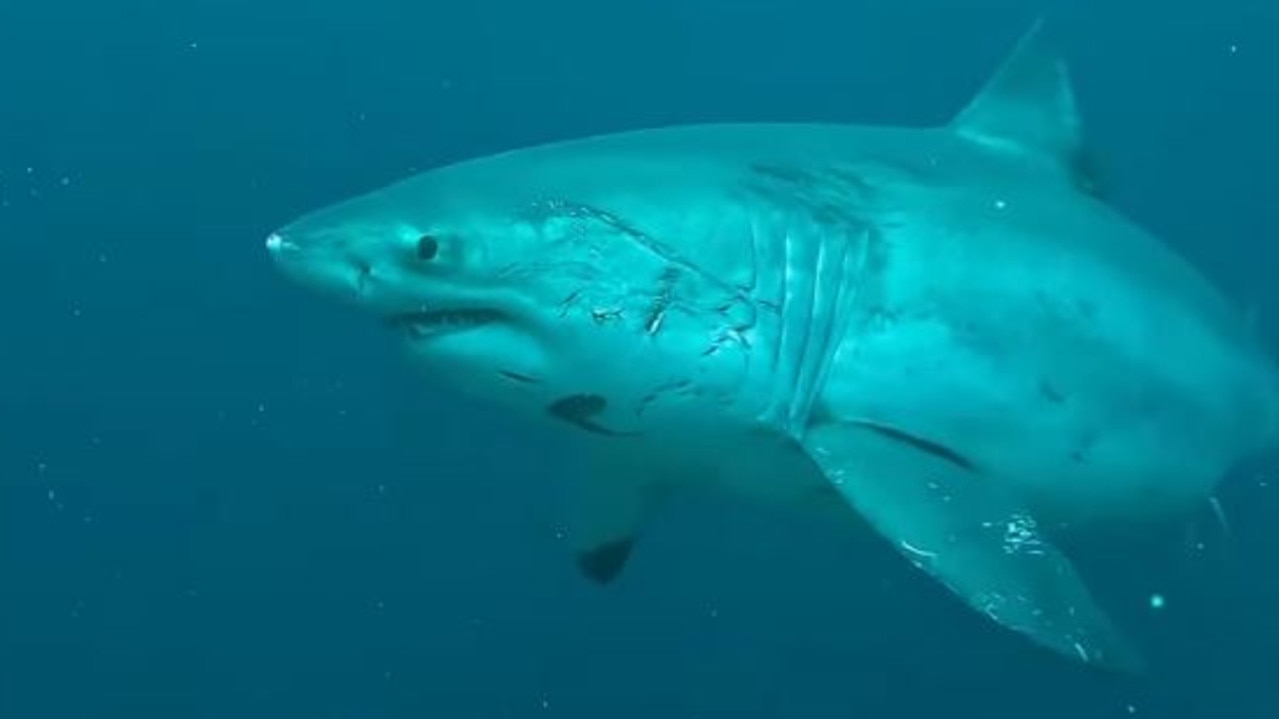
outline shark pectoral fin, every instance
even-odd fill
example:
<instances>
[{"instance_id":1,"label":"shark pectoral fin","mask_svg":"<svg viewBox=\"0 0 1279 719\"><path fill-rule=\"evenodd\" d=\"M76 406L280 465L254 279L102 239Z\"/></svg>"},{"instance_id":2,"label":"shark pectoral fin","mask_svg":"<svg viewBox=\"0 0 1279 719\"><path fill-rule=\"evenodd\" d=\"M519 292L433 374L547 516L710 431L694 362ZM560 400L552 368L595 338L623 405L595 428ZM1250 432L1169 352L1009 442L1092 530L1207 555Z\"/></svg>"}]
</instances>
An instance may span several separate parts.
<instances>
[{"instance_id":1,"label":"shark pectoral fin","mask_svg":"<svg viewBox=\"0 0 1279 719\"><path fill-rule=\"evenodd\" d=\"M926 449L934 444L922 440L902 441L910 435L881 427L855 424L832 424L811 429L804 442L808 452L843 498L915 565L936 578L973 608L1042 645L1074 659L1122 671L1139 672L1145 667L1138 652L1123 638L1091 596L1069 560L1040 533L1030 515L993 487L990 481L947 454Z\"/></svg>"},{"instance_id":2,"label":"shark pectoral fin","mask_svg":"<svg viewBox=\"0 0 1279 719\"><path fill-rule=\"evenodd\" d=\"M666 489L647 475L641 475L628 467L604 465L584 477L573 498L573 520L570 530L578 568L585 577L598 584L609 584L620 575L644 526L659 507Z\"/></svg>"}]
</instances>

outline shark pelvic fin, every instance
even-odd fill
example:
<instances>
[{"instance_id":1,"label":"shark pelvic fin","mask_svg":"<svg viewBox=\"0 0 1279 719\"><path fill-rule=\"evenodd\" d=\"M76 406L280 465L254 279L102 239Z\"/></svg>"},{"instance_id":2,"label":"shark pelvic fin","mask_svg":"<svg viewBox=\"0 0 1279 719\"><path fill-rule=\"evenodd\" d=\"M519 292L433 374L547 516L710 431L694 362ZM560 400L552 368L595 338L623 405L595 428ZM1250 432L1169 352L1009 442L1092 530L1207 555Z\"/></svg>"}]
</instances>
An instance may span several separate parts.
<instances>
[{"instance_id":1,"label":"shark pelvic fin","mask_svg":"<svg viewBox=\"0 0 1279 719\"><path fill-rule=\"evenodd\" d=\"M1042 18L1026 33L1002 66L969 103L950 123L950 128L959 135L992 149L1021 156L1062 173L1085 191L1097 194L1096 161L1084 148L1082 124L1065 60L1045 41Z\"/></svg>"},{"instance_id":2,"label":"shark pelvic fin","mask_svg":"<svg viewBox=\"0 0 1279 719\"><path fill-rule=\"evenodd\" d=\"M583 477L572 498L573 520L570 529L578 570L588 579L597 584L611 584L622 572L645 525L660 506L666 493L666 486L620 463L597 463L596 470Z\"/></svg>"},{"instance_id":3,"label":"shark pelvic fin","mask_svg":"<svg viewBox=\"0 0 1279 719\"><path fill-rule=\"evenodd\" d=\"M917 567L941 582L972 608L1068 658L1120 671L1139 673L1145 668L1142 659L1096 604L1070 561L1042 534L1029 513L998 491L993 483L963 465L924 447L937 446L920 440L902 441L909 433L855 424L828 424L811 428L803 444L842 498Z\"/></svg>"}]
</instances>

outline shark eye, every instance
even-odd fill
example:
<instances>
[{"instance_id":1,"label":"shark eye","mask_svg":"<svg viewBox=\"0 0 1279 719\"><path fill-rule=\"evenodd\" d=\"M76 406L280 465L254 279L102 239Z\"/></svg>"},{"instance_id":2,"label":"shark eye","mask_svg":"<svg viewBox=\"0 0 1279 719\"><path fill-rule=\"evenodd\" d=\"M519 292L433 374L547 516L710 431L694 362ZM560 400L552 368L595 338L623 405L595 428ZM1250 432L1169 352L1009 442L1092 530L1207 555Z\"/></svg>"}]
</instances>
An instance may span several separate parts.
<instances>
[{"instance_id":1,"label":"shark eye","mask_svg":"<svg viewBox=\"0 0 1279 719\"><path fill-rule=\"evenodd\" d=\"M427 261L433 260L438 254L439 250L439 241L432 235L427 234L421 236L417 242L416 249L417 257L422 260Z\"/></svg>"}]
</instances>

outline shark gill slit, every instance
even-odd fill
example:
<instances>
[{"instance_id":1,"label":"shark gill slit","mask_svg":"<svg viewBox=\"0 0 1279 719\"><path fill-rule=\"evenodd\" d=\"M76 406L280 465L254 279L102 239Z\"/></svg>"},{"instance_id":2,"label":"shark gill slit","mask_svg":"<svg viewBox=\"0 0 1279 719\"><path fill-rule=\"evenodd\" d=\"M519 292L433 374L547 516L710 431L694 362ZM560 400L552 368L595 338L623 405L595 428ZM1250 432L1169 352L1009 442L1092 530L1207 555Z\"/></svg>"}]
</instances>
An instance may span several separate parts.
<instances>
[{"instance_id":1,"label":"shark gill slit","mask_svg":"<svg viewBox=\"0 0 1279 719\"><path fill-rule=\"evenodd\" d=\"M869 277L866 272L870 264L873 248L878 236L870 225L855 227L855 234L840 238L846 249L842 256L838 289L832 313L833 321L833 333L823 359L815 385L818 389L810 406L815 403L834 363L834 353L844 339L849 325L856 313L859 304L868 294Z\"/></svg>"},{"instance_id":2,"label":"shark gill slit","mask_svg":"<svg viewBox=\"0 0 1279 719\"><path fill-rule=\"evenodd\" d=\"M785 251L784 242L779 245L774 232L776 226L766 217L754 216L751 221L750 229L752 245L756 250L752 254L753 263L752 276L755 281L753 291L758 302L769 310L760 317L761 322L758 331L766 337L762 346L771 348L765 370L770 376L781 363L781 328L784 323ZM776 337L767 337L771 333L775 333Z\"/></svg>"},{"instance_id":3,"label":"shark gill slit","mask_svg":"<svg viewBox=\"0 0 1279 719\"><path fill-rule=\"evenodd\" d=\"M773 354L769 369L770 384L765 418L770 425L778 425L778 402L784 388L790 385L787 367L789 352L788 346L795 331L794 322L791 317L793 304L791 300L793 263L790 231L786 222L778 220L773 237L765 240L775 242L779 251L775 263L779 276L776 292L775 302L777 309L776 337L773 343Z\"/></svg>"},{"instance_id":4,"label":"shark gill slit","mask_svg":"<svg viewBox=\"0 0 1279 719\"><path fill-rule=\"evenodd\" d=\"M810 345L813 327L818 247L810 233L811 228L791 215L784 224L784 277L781 296L780 355L771 395L769 414L772 422L788 434L794 433L790 423L796 395L800 393L805 356Z\"/></svg>"},{"instance_id":5,"label":"shark gill slit","mask_svg":"<svg viewBox=\"0 0 1279 719\"><path fill-rule=\"evenodd\" d=\"M808 340L805 344L802 363L789 410L788 420L791 427L803 427L821 387L821 383L830 362L835 336L839 328L837 314L840 304L839 300L846 282L847 264L850 249L846 238L819 225L816 230L817 255L813 277Z\"/></svg>"}]
</instances>

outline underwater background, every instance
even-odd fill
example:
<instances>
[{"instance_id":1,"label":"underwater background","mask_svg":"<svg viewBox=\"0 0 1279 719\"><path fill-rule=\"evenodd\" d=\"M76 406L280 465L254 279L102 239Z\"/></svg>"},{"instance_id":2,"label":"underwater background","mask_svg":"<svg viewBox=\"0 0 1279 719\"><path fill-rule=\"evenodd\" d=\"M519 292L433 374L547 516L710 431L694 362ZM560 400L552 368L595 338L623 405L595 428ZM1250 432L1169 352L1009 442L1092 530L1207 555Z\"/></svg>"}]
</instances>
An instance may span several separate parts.
<instances>
[{"instance_id":1,"label":"underwater background","mask_svg":"<svg viewBox=\"0 0 1279 719\"><path fill-rule=\"evenodd\" d=\"M812 121L922 125L944 122L965 103L1039 15L1070 62L1091 145L1112 203L1186 253L1274 336L1279 328L1279 5L1268 0L1030 2L1023 0L366 0L0 1L0 718L388 718L1063 717L1279 717L1279 473L1265 464L1232 476L1219 492L1229 527L1208 511L1175 526L1091 539L1078 558L1101 598L1152 657L1151 677L1113 677L1067 663L984 621L879 543L784 512L703 499L675 504L650 528L620 583L601 589L578 577L560 524L560 480L574 469L567 453L423 381L377 324L285 282L263 252L265 235L301 213L450 160L584 134L699 121Z\"/></svg>"}]
</instances>

